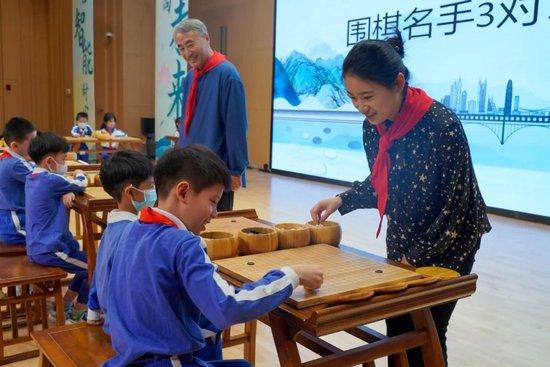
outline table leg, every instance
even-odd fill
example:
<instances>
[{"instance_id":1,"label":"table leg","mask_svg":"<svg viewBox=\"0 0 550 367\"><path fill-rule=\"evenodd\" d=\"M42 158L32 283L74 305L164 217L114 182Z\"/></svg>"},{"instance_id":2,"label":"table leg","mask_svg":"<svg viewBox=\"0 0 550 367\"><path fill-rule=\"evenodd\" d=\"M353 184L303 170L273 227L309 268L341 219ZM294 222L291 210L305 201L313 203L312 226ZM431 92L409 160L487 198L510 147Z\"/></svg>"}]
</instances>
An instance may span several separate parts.
<instances>
[{"instance_id":1,"label":"table leg","mask_svg":"<svg viewBox=\"0 0 550 367\"><path fill-rule=\"evenodd\" d=\"M48 359L42 351L40 351L39 358L38 366L41 367L51 367L52 365Z\"/></svg>"},{"instance_id":2,"label":"table leg","mask_svg":"<svg viewBox=\"0 0 550 367\"><path fill-rule=\"evenodd\" d=\"M269 313L270 326L276 347L279 360L281 367L297 367L301 366L301 361L296 342L293 340L295 333L286 320L281 317L274 312Z\"/></svg>"},{"instance_id":3,"label":"table leg","mask_svg":"<svg viewBox=\"0 0 550 367\"><path fill-rule=\"evenodd\" d=\"M426 308L412 312L411 314L416 330L425 330L428 334L428 342L421 346L425 367L445 367L441 346L435 325L429 308Z\"/></svg>"},{"instance_id":4,"label":"table leg","mask_svg":"<svg viewBox=\"0 0 550 367\"><path fill-rule=\"evenodd\" d=\"M90 217L90 214L88 208L80 208L80 212L83 224L83 246L87 256L88 278L89 285L91 283L96 263L96 252L94 234L94 225Z\"/></svg>"},{"instance_id":5,"label":"table leg","mask_svg":"<svg viewBox=\"0 0 550 367\"><path fill-rule=\"evenodd\" d=\"M63 326L65 323L64 306L63 301L61 284L60 280L55 280L53 286L54 291L55 295L56 319L56 325L59 326Z\"/></svg>"},{"instance_id":6,"label":"table leg","mask_svg":"<svg viewBox=\"0 0 550 367\"><path fill-rule=\"evenodd\" d=\"M244 359L248 361L252 366L255 366L255 362L256 340L257 324L257 320L253 320L245 323L245 331L244 331L247 336L247 342L245 342L243 347L244 355Z\"/></svg>"}]
</instances>

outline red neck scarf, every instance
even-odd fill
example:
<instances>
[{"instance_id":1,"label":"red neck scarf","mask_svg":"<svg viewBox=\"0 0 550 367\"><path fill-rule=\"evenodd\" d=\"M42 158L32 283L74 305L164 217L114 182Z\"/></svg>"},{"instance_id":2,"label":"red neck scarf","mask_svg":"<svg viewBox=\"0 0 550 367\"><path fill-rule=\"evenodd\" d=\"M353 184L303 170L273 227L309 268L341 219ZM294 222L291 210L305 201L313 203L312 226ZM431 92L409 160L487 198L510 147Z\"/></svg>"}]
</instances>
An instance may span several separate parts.
<instances>
[{"instance_id":1,"label":"red neck scarf","mask_svg":"<svg viewBox=\"0 0 550 367\"><path fill-rule=\"evenodd\" d=\"M163 224L168 226L177 227L176 223L175 223L170 219L161 213L155 210L150 207L146 207L141 210L139 216L139 221L144 223L153 224Z\"/></svg>"},{"instance_id":2,"label":"red neck scarf","mask_svg":"<svg viewBox=\"0 0 550 367\"><path fill-rule=\"evenodd\" d=\"M4 151L0 156L0 160L1 160L12 157L12 156L9 152L8 150Z\"/></svg>"},{"instance_id":3,"label":"red neck scarf","mask_svg":"<svg viewBox=\"0 0 550 367\"><path fill-rule=\"evenodd\" d=\"M189 94L187 98L186 105L186 113L184 121L184 128L185 136L187 136L189 132L189 129L196 105L197 94L198 90L198 83L200 78L205 74L217 66L221 63L227 59L223 54L215 51L206 61L203 66L200 70L196 68L193 69L193 79Z\"/></svg>"},{"instance_id":4,"label":"red neck scarf","mask_svg":"<svg viewBox=\"0 0 550 367\"><path fill-rule=\"evenodd\" d=\"M388 177L391 165L389 151L395 141L406 135L421 119L426 113L432 104L433 100L422 90L417 88L407 87L405 100L401 109L390 127L387 129L382 122L375 126L380 136L378 151L373 167L371 175L371 179L372 185L377 194L377 206L380 216L380 220L376 235L377 238L381 229L383 215L384 215L388 198Z\"/></svg>"}]
</instances>

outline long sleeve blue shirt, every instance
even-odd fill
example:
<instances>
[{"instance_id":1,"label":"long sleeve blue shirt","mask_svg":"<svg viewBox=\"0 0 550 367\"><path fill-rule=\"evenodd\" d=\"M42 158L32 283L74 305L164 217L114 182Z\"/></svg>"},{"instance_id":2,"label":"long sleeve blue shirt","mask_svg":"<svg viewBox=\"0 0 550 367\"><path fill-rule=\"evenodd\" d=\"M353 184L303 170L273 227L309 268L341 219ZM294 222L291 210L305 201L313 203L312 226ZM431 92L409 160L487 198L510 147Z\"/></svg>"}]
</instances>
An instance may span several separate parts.
<instances>
[{"instance_id":1,"label":"long sleeve blue shirt","mask_svg":"<svg viewBox=\"0 0 550 367\"><path fill-rule=\"evenodd\" d=\"M108 288L108 308L111 342L118 355L106 362L104 366L118 366L127 365L147 353L171 356L191 353L205 347L200 323L201 313L219 329L224 329L233 324L245 322L256 318L272 310L288 298L299 282L298 276L290 267L271 271L258 281L246 284L241 288L234 287L221 278L204 249L204 244L199 237L187 231L181 221L168 213L155 208L158 212L172 220L178 227L155 223L131 222L126 227L114 254Z\"/></svg>"},{"instance_id":2,"label":"long sleeve blue shirt","mask_svg":"<svg viewBox=\"0 0 550 367\"><path fill-rule=\"evenodd\" d=\"M0 210L17 211L22 211L25 207L25 184L27 176L31 173L34 167L32 163L25 160L24 158L12 151L8 150L0 156Z\"/></svg>"},{"instance_id":3,"label":"long sleeve blue shirt","mask_svg":"<svg viewBox=\"0 0 550 367\"><path fill-rule=\"evenodd\" d=\"M206 146L215 152L226 163L231 175L242 175L248 165L248 155L246 135L247 131L247 122L246 103L244 87L239 74L234 65L228 61L224 61L199 79L196 104L188 135L185 134L185 125L180 123L179 146L184 147L191 144L200 144ZM193 70L186 75L183 87L183 103L182 120L185 120L187 98L189 94L193 79Z\"/></svg>"},{"instance_id":4,"label":"long sleeve blue shirt","mask_svg":"<svg viewBox=\"0 0 550 367\"><path fill-rule=\"evenodd\" d=\"M73 180L38 167L27 178L25 185L25 200L27 243L27 255L31 256L40 254L56 252L65 252L79 246L69 229L68 218L68 211L62 201L62 196L68 192L80 193L84 191L87 184L86 175L77 175Z\"/></svg>"},{"instance_id":5,"label":"long sleeve blue shirt","mask_svg":"<svg viewBox=\"0 0 550 367\"><path fill-rule=\"evenodd\" d=\"M108 310L107 299L107 292L109 279L112 266L112 258L124 230L127 225L138 218L136 214L116 209L109 213L107 220L107 226L102 235L98 252L96 265L88 302L88 307L97 310L97 305L101 309L104 315L104 330L109 334Z\"/></svg>"}]
</instances>

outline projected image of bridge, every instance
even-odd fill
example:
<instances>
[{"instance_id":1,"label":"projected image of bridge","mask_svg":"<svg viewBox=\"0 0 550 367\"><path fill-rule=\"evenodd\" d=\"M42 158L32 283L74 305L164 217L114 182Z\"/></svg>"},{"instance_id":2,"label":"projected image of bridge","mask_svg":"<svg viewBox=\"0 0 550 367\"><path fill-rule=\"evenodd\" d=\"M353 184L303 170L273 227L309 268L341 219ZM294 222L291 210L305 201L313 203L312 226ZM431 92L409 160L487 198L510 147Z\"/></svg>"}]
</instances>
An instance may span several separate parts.
<instances>
[{"instance_id":1,"label":"projected image of bridge","mask_svg":"<svg viewBox=\"0 0 550 367\"><path fill-rule=\"evenodd\" d=\"M504 144L513 134L522 129L530 127L541 127L550 129L550 107L539 109L529 109L520 107L520 95L513 96L513 84L512 80L508 80L505 93L504 107L498 108L495 103L493 97L487 95L487 80L479 82L477 99L468 99L468 95L466 90L462 90L462 80L460 78L453 83L450 89L450 94L444 96L440 101L451 109L456 112L463 124L476 124L481 125L489 129L498 139L500 144Z\"/></svg>"}]
</instances>

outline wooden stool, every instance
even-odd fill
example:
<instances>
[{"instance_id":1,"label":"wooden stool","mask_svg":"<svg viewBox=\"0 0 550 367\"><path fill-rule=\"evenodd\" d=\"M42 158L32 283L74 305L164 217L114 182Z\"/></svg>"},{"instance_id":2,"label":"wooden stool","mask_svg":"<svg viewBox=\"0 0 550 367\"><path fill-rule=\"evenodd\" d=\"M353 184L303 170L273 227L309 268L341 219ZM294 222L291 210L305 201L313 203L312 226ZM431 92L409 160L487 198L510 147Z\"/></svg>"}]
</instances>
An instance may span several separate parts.
<instances>
[{"instance_id":1,"label":"wooden stool","mask_svg":"<svg viewBox=\"0 0 550 367\"><path fill-rule=\"evenodd\" d=\"M68 325L39 331L33 331L31 334L32 339L38 344L39 352L39 367L62 366L73 366L86 367L99 366L108 359L114 356L115 352L110 343L110 337L103 331L101 326L93 326L82 323L72 325ZM237 338L242 338L242 336L236 336L233 341L224 342L224 347L227 347L243 343ZM256 321L247 324L252 324L256 327ZM255 331L250 334L255 336Z\"/></svg>"},{"instance_id":2,"label":"wooden stool","mask_svg":"<svg viewBox=\"0 0 550 367\"><path fill-rule=\"evenodd\" d=\"M60 366L66 366L95 367L100 365L108 359L116 354L110 343L110 337L104 333L101 326L91 326L84 323L73 324L40 331L33 331L31 334L32 339L38 344L39 352L39 367Z\"/></svg>"},{"instance_id":3,"label":"wooden stool","mask_svg":"<svg viewBox=\"0 0 550 367\"><path fill-rule=\"evenodd\" d=\"M7 293L0 292L0 307L5 306L9 309L11 324L12 338L4 341L4 334L0 333L0 365L35 357L39 354L37 350L17 354L6 357L4 353L4 346L31 341L30 335L19 337L19 321L17 317L18 310L16 305L21 304L26 316L26 326L29 334L34 330L35 318L40 317L43 329L48 329L48 316L46 310L46 299L54 296L57 313L56 325L63 325L65 318L63 311L63 303L61 291L61 279L66 277L67 273L57 268L46 267L31 263L26 256L13 256L11 257L0 257L0 289L7 288ZM16 295L15 286L21 286L21 295Z\"/></svg>"},{"instance_id":4,"label":"wooden stool","mask_svg":"<svg viewBox=\"0 0 550 367\"><path fill-rule=\"evenodd\" d=\"M26 248L24 244L22 245L9 245L5 244L2 242L0 242L0 257L8 257L15 256L26 255Z\"/></svg>"}]
</instances>

